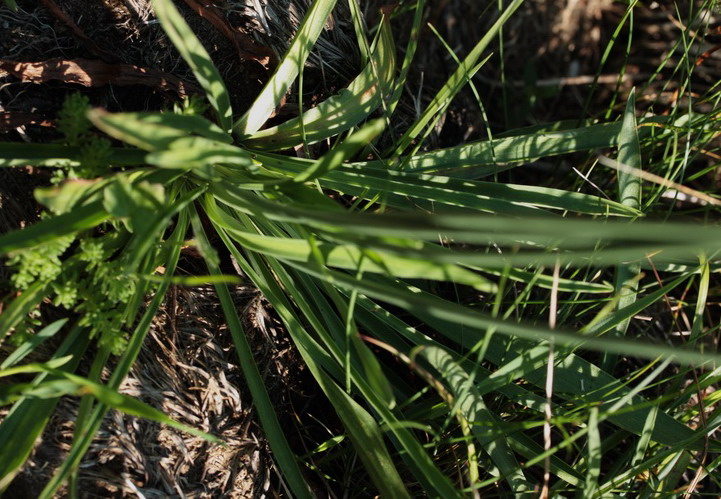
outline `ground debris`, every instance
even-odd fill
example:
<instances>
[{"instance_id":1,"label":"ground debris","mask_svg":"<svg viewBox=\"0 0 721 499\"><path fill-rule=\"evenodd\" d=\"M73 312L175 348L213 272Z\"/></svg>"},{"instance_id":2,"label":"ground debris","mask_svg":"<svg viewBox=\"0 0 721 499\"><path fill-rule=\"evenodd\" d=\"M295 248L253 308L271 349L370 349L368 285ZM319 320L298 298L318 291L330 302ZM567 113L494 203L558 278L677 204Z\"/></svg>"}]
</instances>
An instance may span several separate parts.
<instances>
[{"instance_id":1,"label":"ground debris","mask_svg":"<svg viewBox=\"0 0 721 499\"><path fill-rule=\"evenodd\" d=\"M191 8L200 16L206 19L212 24L232 42L238 53L241 60L254 60L266 67L273 65L277 62L274 52L269 48L256 43L251 36L242 32L230 25L219 9L212 5L206 5L196 0L185 0L185 3Z\"/></svg>"},{"instance_id":2,"label":"ground debris","mask_svg":"<svg viewBox=\"0 0 721 499\"><path fill-rule=\"evenodd\" d=\"M79 58L70 60L59 58L55 58L39 62L18 62L4 59L0 59L0 69L20 79L24 82L43 83L54 80L78 84L88 87L98 87L110 84L121 86L134 85L142 85L175 92L179 97L184 97L189 94L199 92L197 87L172 75L155 70L127 64L111 64L100 61Z\"/></svg>"}]
</instances>

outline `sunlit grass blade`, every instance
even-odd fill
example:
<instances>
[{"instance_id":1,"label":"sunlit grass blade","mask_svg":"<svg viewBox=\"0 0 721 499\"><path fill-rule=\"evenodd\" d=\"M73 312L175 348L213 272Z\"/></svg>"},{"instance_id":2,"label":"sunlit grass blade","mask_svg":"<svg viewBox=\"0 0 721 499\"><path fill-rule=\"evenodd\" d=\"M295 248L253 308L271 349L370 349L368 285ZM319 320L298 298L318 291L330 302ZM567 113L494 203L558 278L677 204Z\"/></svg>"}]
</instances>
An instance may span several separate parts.
<instances>
[{"instance_id":1,"label":"sunlit grass blade","mask_svg":"<svg viewBox=\"0 0 721 499\"><path fill-rule=\"evenodd\" d=\"M641 165L641 154L635 115L635 92L631 91L624 114L618 141L618 162L629 167L638 169ZM621 309L633 303L636 299L639 283L640 264L636 262L616 266L615 289L619 295L617 308ZM641 178L618 170L618 179L619 199L621 203L634 209L639 209L641 205ZM618 323L614 329L614 334L618 336L624 336L629 326L630 318ZM616 357L612 355L605 357L602 363L603 370L612 371L616 362Z\"/></svg>"},{"instance_id":2,"label":"sunlit grass blade","mask_svg":"<svg viewBox=\"0 0 721 499\"><path fill-rule=\"evenodd\" d=\"M465 168L473 166L487 166L489 175L498 170L498 165L531 162L540 158L600 148L616 147L622 123L604 123L570 130L543 132L473 142L455 147L417 154L404 161L406 165L406 171L441 172L460 172ZM640 135L647 136L651 133L650 128L640 130ZM658 122L655 118L649 122Z\"/></svg>"},{"instance_id":3,"label":"sunlit grass blade","mask_svg":"<svg viewBox=\"0 0 721 499\"><path fill-rule=\"evenodd\" d=\"M344 165L323 176L320 180L322 186L344 193L371 199L380 195L387 205L408 210L423 208L439 210L446 206L498 214L519 215L541 215L540 210L559 210L596 215L636 216L641 212L604 198L586 194L542 187L465 180L437 175L413 174L356 165ZM289 172L299 170L303 165L286 161L283 170Z\"/></svg>"},{"instance_id":4,"label":"sunlit grass blade","mask_svg":"<svg viewBox=\"0 0 721 499\"><path fill-rule=\"evenodd\" d=\"M308 224L334 237L340 237L386 250L436 259L444 257L446 250L429 244L421 244L420 240L434 241L440 235L460 243L508 245L515 249L506 255L466 254L477 265L487 257L502 269L508 263L515 265L522 261L527 264L541 264L555 259L562 263L587 264L591 262L602 264L606 261L635 260L653 256L655 261L669 262L680 257L692 258L702 250L715 251L721 241L721 235L713 228L700 225L644 222L631 224L555 218L532 218L514 219L512 223L502 217L452 213L431 215L423 213L362 214L314 210L306 206L265 200L229 185L221 187L211 186L212 193L225 203L245 213L278 221ZM396 241L404 237L408 238L402 248L383 242L381 238L391 238ZM447 252L447 256L459 263L473 263L462 259L462 252ZM555 252L548 251L548 248L557 248ZM598 248L602 240L606 245ZM347 229L340 233L337 228Z\"/></svg>"},{"instance_id":5,"label":"sunlit grass blade","mask_svg":"<svg viewBox=\"0 0 721 499\"><path fill-rule=\"evenodd\" d=\"M259 265L250 266L227 235L219 227L219 233L245 273L249 275L257 285L274 305L309 368L313 372L323 366L327 371L336 372L338 381L343 379L343 369L338 366L344 357L337 344L316 315L307 299L312 298L317 299L315 295L295 294L294 300L315 331L324 341L325 350L312 338L306 332L268 268L263 265L251 254L248 259ZM404 460L420 482L426 487L440 497L461 497L448 478L441 473L420 443L412 433L400 423L394 413L389 410L385 402L368 385L363 377L358 375L352 369L351 378L367 402L387 425L395 445L403 450ZM284 286L294 288L298 285L284 267L268 259L272 269Z\"/></svg>"},{"instance_id":6,"label":"sunlit grass blade","mask_svg":"<svg viewBox=\"0 0 721 499\"><path fill-rule=\"evenodd\" d=\"M539 272L532 272L516 268L510 268L502 270L477 267L469 266L472 268L476 268L478 271L497 276L501 276L505 274L509 279L519 282L524 283L534 282L536 286L547 289L553 289L554 283L553 277ZM556 283L557 289L563 292L570 292L588 294L607 294L613 292L613 286L609 283L605 282L601 283L585 281L579 279L563 278L559 278Z\"/></svg>"},{"instance_id":7,"label":"sunlit grass blade","mask_svg":"<svg viewBox=\"0 0 721 499\"><path fill-rule=\"evenodd\" d=\"M586 349L627 354L631 353L640 358L654 359L661 356L672 357L676 363L688 363L699 366L721 361L721 355L682 348L676 348L639 341L583 336L570 331L559 330L550 330L537 326L498 320L476 312L457 304L395 284L387 280L383 282L367 279L360 281L343 273L327 270L323 273L311 266L302 267L294 262L287 263L320 279L331 279L335 285L348 289L357 289L366 295L406 309L412 313L431 317L469 327L476 330L483 330L492 327L500 333L533 341L553 340L556 344L571 347L582 347Z\"/></svg>"},{"instance_id":8,"label":"sunlit grass blade","mask_svg":"<svg viewBox=\"0 0 721 499\"><path fill-rule=\"evenodd\" d=\"M57 378L61 378L66 382L57 387L53 387L50 393L51 398L67 395L74 395L78 396L91 395L108 407L118 410L127 414L162 423L201 438L212 443L221 443L219 439L209 434L173 420L160 411L132 397L117 392L104 386L81 377L43 364L19 366L22 370L18 369L0 370L0 377L6 376L10 371L30 373L47 373ZM46 381L33 385L31 395L38 396L43 389Z\"/></svg>"},{"instance_id":9,"label":"sunlit grass blade","mask_svg":"<svg viewBox=\"0 0 721 499\"><path fill-rule=\"evenodd\" d=\"M492 291L496 288L493 283L473 272L451 264L437 264L427 260L400 257L380 251L366 251L354 245L337 245L321 242L317 242L317 250L322 253L328 266L356 270L363 260L365 272L392 274L400 277L445 280L471 285L480 291ZM212 198L206 198L206 208L213 221L227 231L246 248L279 258L302 262L314 262L311 244L305 239L267 236L246 232L238 222L215 206Z\"/></svg>"},{"instance_id":10,"label":"sunlit grass blade","mask_svg":"<svg viewBox=\"0 0 721 499\"><path fill-rule=\"evenodd\" d=\"M308 57L312 48L325 26L326 20L335 6L337 0L315 0L307 12L287 52L283 57L275 71L247 112L233 124L233 133L245 138L259 130L277 107L295 80Z\"/></svg>"},{"instance_id":11,"label":"sunlit grass blade","mask_svg":"<svg viewBox=\"0 0 721 499\"><path fill-rule=\"evenodd\" d=\"M615 311L609 312L603 311L580 330L583 334L597 336L601 335L618 327L618 325L626 322L653 304L657 302L674 289L689 279L689 275L682 275L658 289L651 292L639 299L626 304L622 307L618 305Z\"/></svg>"},{"instance_id":12,"label":"sunlit grass blade","mask_svg":"<svg viewBox=\"0 0 721 499\"><path fill-rule=\"evenodd\" d=\"M377 119L368 123L359 130L353 133L330 151L314 163L311 167L304 171L297 174L292 180L297 183L305 182L326 176L330 172L338 168L346 161L352 158L363 147L369 143L384 130L386 124L384 119Z\"/></svg>"},{"instance_id":13,"label":"sunlit grass blade","mask_svg":"<svg viewBox=\"0 0 721 499\"><path fill-rule=\"evenodd\" d=\"M88 113L88 117L93 124L108 135L124 142L148 151L165 150L173 141L189 136L186 130L172 126L163 119L151 119L146 115L135 113L110 113L102 109L93 109Z\"/></svg>"},{"instance_id":14,"label":"sunlit grass blade","mask_svg":"<svg viewBox=\"0 0 721 499\"><path fill-rule=\"evenodd\" d=\"M220 126L225 132L230 132L233 118L229 95L221 76L211 59L208 53L174 6L171 0L153 0L152 5L161 25L185 61L190 67L199 83L206 93L207 98L216 114Z\"/></svg>"},{"instance_id":15,"label":"sunlit grass blade","mask_svg":"<svg viewBox=\"0 0 721 499\"><path fill-rule=\"evenodd\" d=\"M180 169L197 169L206 166L210 167L207 172L195 170L198 174L208 176L212 174L212 165L219 164L238 166L253 169L257 166L250 153L236 146L219 142L203 137L183 137L168 143L166 149L152 152L146 156L146 162L163 168Z\"/></svg>"},{"instance_id":16,"label":"sunlit grass blade","mask_svg":"<svg viewBox=\"0 0 721 499\"><path fill-rule=\"evenodd\" d=\"M302 143L311 144L339 134L357 125L380 106L383 98L389 96L395 71L394 45L389 16L383 16L379 30L379 36L370 61L358 77L336 95L332 96L305 112L300 116L273 127L257 132L242 141L249 148L264 150L276 150L289 148Z\"/></svg>"},{"instance_id":17,"label":"sunlit grass blade","mask_svg":"<svg viewBox=\"0 0 721 499\"><path fill-rule=\"evenodd\" d=\"M229 144L233 142L232 136L214 123L199 115L180 114L173 112L143 112L141 113L116 113L115 115L123 116L140 124L153 124L184 131L188 134L197 135L216 141Z\"/></svg>"},{"instance_id":18,"label":"sunlit grass blade","mask_svg":"<svg viewBox=\"0 0 721 499\"><path fill-rule=\"evenodd\" d=\"M636 216L640 214L638 210L601 197L575 192L536 186L465 180L437 175L415 174L378 168L357 164L344 164L333 170L325 173L319 180L323 186L344 193L371 199L381 194L388 205L408 209L444 205L500 214L539 214L538 209L550 209L597 215ZM274 169L290 174L311 168L312 163L308 161L276 156L256 155L265 163L271 161Z\"/></svg>"}]
</instances>

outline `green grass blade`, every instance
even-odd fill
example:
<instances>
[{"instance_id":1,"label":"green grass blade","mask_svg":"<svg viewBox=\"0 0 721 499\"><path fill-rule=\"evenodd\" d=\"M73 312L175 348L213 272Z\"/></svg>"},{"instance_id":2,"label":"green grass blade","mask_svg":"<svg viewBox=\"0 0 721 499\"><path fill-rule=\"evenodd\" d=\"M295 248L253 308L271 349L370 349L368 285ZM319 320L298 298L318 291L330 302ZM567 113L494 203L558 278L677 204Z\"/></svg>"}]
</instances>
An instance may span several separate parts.
<instances>
[{"instance_id":1,"label":"green grass blade","mask_svg":"<svg viewBox=\"0 0 721 499\"><path fill-rule=\"evenodd\" d=\"M639 140L638 129L635 116L635 93L633 90L628 99L622 122L618 140L618 162L626 166L637 169L641 168L641 148ZM641 180L638 176L625 172L618 171L619 197L619 201L623 204L632 208L637 209L641 206Z\"/></svg>"},{"instance_id":2,"label":"green grass blade","mask_svg":"<svg viewBox=\"0 0 721 499\"><path fill-rule=\"evenodd\" d=\"M246 337L231 295L226 285L216 283L215 287L235 345L237 354L263 429L276 461L288 484L295 497L312 497L299 467L295 456L289 446L282 429L279 423L262 377L255 362L252 351ZM209 271L214 274L219 274L220 270L215 262L206 258ZM202 226L198 222L193 224L196 231L195 237L205 237L202 232Z\"/></svg>"},{"instance_id":3,"label":"green grass blade","mask_svg":"<svg viewBox=\"0 0 721 499\"><path fill-rule=\"evenodd\" d=\"M592 407L590 413L588 424L588 430L587 469L585 483L585 493L591 496L595 493L598 488L598 482L601 472L602 455L601 448L601 438L599 429L598 416L599 411L598 408Z\"/></svg>"},{"instance_id":4,"label":"green grass blade","mask_svg":"<svg viewBox=\"0 0 721 499\"><path fill-rule=\"evenodd\" d=\"M184 131L188 134L201 136L218 142L230 144L233 142L232 136L217 125L199 115L184 115L173 112L140 112L138 113L117 113L144 124L153 124Z\"/></svg>"},{"instance_id":5,"label":"green grass blade","mask_svg":"<svg viewBox=\"0 0 721 499\"><path fill-rule=\"evenodd\" d=\"M383 16L379 30L379 38L370 61L361 74L337 94L320 103L315 107L306 111L300 116L273 127L257 132L243 140L243 144L251 149L268 150L286 149L303 143L310 144L335 136L354 127L366 118L382 104L382 99L390 94L395 70L394 46L389 17Z\"/></svg>"},{"instance_id":6,"label":"green grass blade","mask_svg":"<svg viewBox=\"0 0 721 499\"><path fill-rule=\"evenodd\" d=\"M474 166L488 166L487 175L493 174L504 164L525 163L534 161L540 158L588 150L613 147L617 146L621 123L604 123L570 130L541 132L473 142L459 146L418 154L406 160L406 171L443 172L460 172L466 168ZM644 137L649 136L651 132L647 126L638 133ZM658 122L660 118L655 118L644 123ZM373 166L383 166L380 162Z\"/></svg>"},{"instance_id":7,"label":"green grass blade","mask_svg":"<svg viewBox=\"0 0 721 499\"><path fill-rule=\"evenodd\" d=\"M624 114L618 141L619 145L618 162L626 166L638 169L641 165L641 153L635 115L635 92L631 91ZM616 291L619 295L617 308L622 309L636 301L639 282L640 265L637 261L631 264L621 264L616 267L615 284ZM639 209L641 205L641 179L629 173L618 171L619 199L621 203L633 209ZM630 318L618 323L614 329L614 334L620 337L626 335L630 322ZM616 364L616 355L606 355L603 360L601 365L603 369L610 372Z\"/></svg>"},{"instance_id":8,"label":"green grass blade","mask_svg":"<svg viewBox=\"0 0 721 499\"><path fill-rule=\"evenodd\" d=\"M393 155L399 156L407 149L412 142L441 110L449 103L466 83L475 66L490 43L496 36L500 29L515 11L523 2L523 0L513 0L506 8L493 25L471 51L425 109L422 115L400 139Z\"/></svg>"},{"instance_id":9,"label":"green grass blade","mask_svg":"<svg viewBox=\"0 0 721 499\"><path fill-rule=\"evenodd\" d=\"M345 377L341 366L343 357L336 342L318 319L307 299L317 299L317 295L295 293L293 299L321 338L325 338L324 344L327 351L308 335L267 267L263 264L258 265L257 271L246 263L243 256L219 226L219 233L245 273L251 277L255 283L274 305L309 368L314 374L321 366L331 373L336 372L336 379L341 380ZM389 410L385 402L369 387L364 378L352 370L351 376L354 383L374 410L387 425L396 445L402 450L402 456L418 480L438 497L460 497L450 481L442 474L415 436L398 420L393 411ZM298 285L285 268L269 259L272 270L279 278L282 285L289 289L296 289ZM249 259L257 261L251 252Z\"/></svg>"},{"instance_id":10,"label":"green grass blade","mask_svg":"<svg viewBox=\"0 0 721 499\"><path fill-rule=\"evenodd\" d=\"M581 330L582 334L589 335L598 336L608 332L622 324L660 300L671 291L689 279L689 275L682 275L660 288L648 294L642 298L631 302L622 307L617 307L617 309L610 314L597 317Z\"/></svg>"},{"instance_id":11,"label":"green grass blade","mask_svg":"<svg viewBox=\"0 0 721 499\"><path fill-rule=\"evenodd\" d=\"M165 150L173 141L187 136L189 134L184 129L175 127L162 118L153 119L139 113L110 113L101 109L94 109L88 112L88 118L96 127L112 137L147 151Z\"/></svg>"},{"instance_id":12,"label":"green grass blade","mask_svg":"<svg viewBox=\"0 0 721 499\"><path fill-rule=\"evenodd\" d=\"M287 264L321 279L332 279L333 284L350 290L355 289L366 295L406 309L411 313L434 317L440 320L466 326L479 331L492 328L503 334L533 341L553 341L558 345L564 345L568 347L579 347L602 352L607 351L651 359L659 357L672 357L675 363L688 363L698 366L708 365L709 362L721 362L721 355L682 348L676 348L644 342L605 337L601 338L583 336L573 332L559 329L549 330L541 327L499 320L471 310L466 307L426 294L411 290L387 280L382 282L368 279L360 281L348 275L329 270L322 272L311 266L301 266L292 261Z\"/></svg>"},{"instance_id":13,"label":"green grass blade","mask_svg":"<svg viewBox=\"0 0 721 499\"><path fill-rule=\"evenodd\" d=\"M18 7L16 1L14 0L4 0L4 4L10 9L14 12L16 12L18 11Z\"/></svg>"},{"instance_id":14,"label":"green grass blade","mask_svg":"<svg viewBox=\"0 0 721 499\"><path fill-rule=\"evenodd\" d=\"M58 398L42 399L23 398L16 403L0 424L0 449L12 449L11 452L0 452L0 492L4 491L18 472L30 454L47 423L58 402ZM73 371L79 363L83 354L89 343L89 336L85 330L76 326L55 352L51 359L59 359L67 356L71 358L70 362L65 361L62 370ZM37 386L45 382L50 381L54 378L47 374L39 374L31 385Z\"/></svg>"},{"instance_id":15,"label":"green grass blade","mask_svg":"<svg viewBox=\"0 0 721 499\"><path fill-rule=\"evenodd\" d=\"M219 142L203 137L184 137L169 143L167 149L151 152L145 157L148 163L164 168L183 169L210 167L206 171L202 170L195 172L206 177L212 176L213 172L212 166L218 164L238 166L248 169L256 169L256 164L250 153L243 149L232 145Z\"/></svg>"},{"instance_id":16,"label":"green grass blade","mask_svg":"<svg viewBox=\"0 0 721 499\"><path fill-rule=\"evenodd\" d=\"M316 245L328 266L354 270L364 261L364 271L394 275L399 277L444 280L470 285L479 290L490 292L496 290L493 283L473 272L452 264L436 264L431 261L398 256L380 251L366 251L354 245L337 245L318 241ZM314 262L313 251L310 243L307 239L267 236L246 232L238 221L218 208L211 196L206 198L206 209L211 219L229 233L246 248L278 258L302 262Z\"/></svg>"},{"instance_id":17,"label":"green grass blade","mask_svg":"<svg viewBox=\"0 0 721 499\"><path fill-rule=\"evenodd\" d=\"M110 218L110 214L104 210L101 200L90 204L78 207L69 212L46 219L19 230L0 235L0 256L13 251L46 243L56 238L94 227Z\"/></svg>"},{"instance_id":18,"label":"green grass blade","mask_svg":"<svg viewBox=\"0 0 721 499\"><path fill-rule=\"evenodd\" d=\"M382 497L397 498L411 498L401 479L391 458L386 449L380 429L371 415L342 390L322 371L318 370L314 374L317 380L335 408L364 464L367 471L376 486Z\"/></svg>"},{"instance_id":19,"label":"green grass blade","mask_svg":"<svg viewBox=\"0 0 721 499\"><path fill-rule=\"evenodd\" d=\"M32 309L36 307L43 299L46 295L49 283L37 281L25 290L6 307L0 315L0 343L1 345L10 330L22 321Z\"/></svg>"},{"instance_id":20,"label":"green grass blade","mask_svg":"<svg viewBox=\"0 0 721 499\"><path fill-rule=\"evenodd\" d=\"M295 176L293 181L297 183L305 182L319 178L340 167L342 163L350 159L365 146L369 143L385 129L385 120L381 119L377 119L368 123L359 130L353 133L330 151L314 163L311 167Z\"/></svg>"},{"instance_id":21,"label":"green grass blade","mask_svg":"<svg viewBox=\"0 0 721 499\"><path fill-rule=\"evenodd\" d=\"M185 61L190 67L199 83L206 93L207 98L216 114L220 126L225 132L230 132L233 118L229 94L219 73L206 50L174 6L171 0L153 0L152 5L161 25Z\"/></svg>"},{"instance_id":22,"label":"green grass blade","mask_svg":"<svg viewBox=\"0 0 721 499\"><path fill-rule=\"evenodd\" d=\"M481 182L437 175L410 173L379 168L363 163L345 163L330 171L326 172L318 179L323 187L369 199L382 195L387 205L408 209L442 205L503 214L539 214L540 209L560 210L595 215L639 216L641 212L617 202L596 196L565 190L507 183ZM279 173L294 175L312 168L314 163L308 160L272 154L253 153L256 159Z\"/></svg>"},{"instance_id":23,"label":"green grass blade","mask_svg":"<svg viewBox=\"0 0 721 499\"><path fill-rule=\"evenodd\" d=\"M54 397L71 394L79 396L90 395L107 406L131 415L158 422L175 428L213 443L221 443L219 439L209 434L178 422L170 418L160 411L132 397L126 396L104 386L81 377L43 364L20 366L22 370L14 369L0 371L0 377L18 372L33 373L47 373L68 382L62 384L62 393L51 392L49 396ZM47 382L43 382L35 386L32 395L37 396Z\"/></svg>"},{"instance_id":24,"label":"green grass blade","mask_svg":"<svg viewBox=\"0 0 721 499\"><path fill-rule=\"evenodd\" d=\"M539 214L540 209L560 210L595 215L637 216L641 214L638 210L604 198L565 190L534 186L465 180L437 175L426 175L383 169L357 164L342 164L332 171L328 171L319 179L322 186L344 193L371 199L382 194L385 202L392 206L407 209L443 205L500 214ZM283 173L296 174L313 167L310 161L272 155L257 154L257 159Z\"/></svg>"},{"instance_id":25,"label":"green grass blade","mask_svg":"<svg viewBox=\"0 0 721 499\"><path fill-rule=\"evenodd\" d=\"M482 397L473 386L469 374L444 350L437 347L425 347L420 351L422 356L442 375L455 398L455 402L470 424L472 433L497 467L501 475L507 480L515 494L523 494L530 490L528 481L524 475L513 453L506 440L505 434L498 426L498 419L487 407Z\"/></svg>"},{"instance_id":26,"label":"green grass blade","mask_svg":"<svg viewBox=\"0 0 721 499\"><path fill-rule=\"evenodd\" d=\"M239 136L246 137L253 134L259 130L277 107L295 80L308 57L312 48L325 26L326 20L335 6L337 0L315 0L307 12L287 52L282 59L270 79L249 109L233 126L233 132Z\"/></svg>"},{"instance_id":27,"label":"green grass blade","mask_svg":"<svg viewBox=\"0 0 721 499\"><path fill-rule=\"evenodd\" d=\"M0 369L6 369L17 363L30 353L41 344L48 339L54 336L63 326L67 322L67 318L55 321L41 330L34 334L26 341L19 346L9 355L8 355L0 365ZM0 325L0 333L5 327ZM6 310L3 315L8 312Z\"/></svg>"}]
</instances>

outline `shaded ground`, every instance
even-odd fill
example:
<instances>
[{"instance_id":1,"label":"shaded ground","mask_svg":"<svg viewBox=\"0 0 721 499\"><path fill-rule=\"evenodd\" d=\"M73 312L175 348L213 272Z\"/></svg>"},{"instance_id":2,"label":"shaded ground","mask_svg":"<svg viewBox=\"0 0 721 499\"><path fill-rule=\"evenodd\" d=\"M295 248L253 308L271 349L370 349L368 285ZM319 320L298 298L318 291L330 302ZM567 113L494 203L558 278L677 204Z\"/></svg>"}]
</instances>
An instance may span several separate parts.
<instances>
[{"instance_id":1,"label":"shaded ground","mask_svg":"<svg viewBox=\"0 0 721 499\"><path fill-rule=\"evenodd\" d=\"M249 497L255 495L282 493L283 487L277 481L266 443L258 426L234 348L215 295L211 288L174 288L162 315L156 320L136 364L119 390L162 410L176 420L221 437L228 446L210 446L203 439L154 423L111 410L81 466L79 488L85 497ZM294 404L307 417L316 411L306 410L308 381L289 339L268 314L262 299L253 288L238 287L234 294L237 305L244 313L245 327L261 371L291 442L296 433ZM53 471L70 447L78 399L64 398L54 415L35 454L7 492L8 497L36 497Z\"/></svg>"},{"instance_id":2,"label":"shaded ground","mask_svg":"<svg viewBox=\"0 0 721 499\"><path fill-rule=\"evenodd\" d=\"M232 345L213 293L207 289L177 289L153 329L133 371L121 388L123 392L140 398L180 421L224 437L229 447L209 449L200 439L114 412L107 418L80 470L81 491L88 497L236 497L286 495L271 461L242 379ZM504 29L504 43L475 79L488 120L471 90L464 90L431 134L427 148L449 146L519 126L603 114L612 97L620 87L619 106L632 86L647 81L665 56L672 59L639 100L659 113L674 100L673 55L667 52L680 34L669 1L637 9L630 54L624 55L629 33L622 32L605 64L595 93L589 98L589 81L593 81L605 48L626 7L608 0L526 1ZM192 76L155 22L146 0L67 0L55 2L93 43L89 43L48 8L49 2L19 1L19 15L0 7L0 59L25 62L82 58L152 69L192 86ZM290 342L254 290L242 287L235 291L260 366L295 451L302 455L341 430L304 372ZM177 91L163 89L161 84L89 87L57 80L26 84L5 70L0 72L0 140L50 141L58 137L51 124L66 94L82 90L96 107L127 111L167 108L180 99ZM240 112L248 106L272 70L272 57L266 62L241 57L237 46L211 23L195 14L183 1L176 2L213 57L229 87L234 106ZM262 9L254 10L255 1L225 1L220 11L230 27L251 37L256 44L282 54L308 0L260 2ZM337 15L306 73L306 91L319 100L341 87L357 70L358 56L347 11ZM454 69L456 63L428 27L424 29L415 65L394 126L400 131L413 121ZM492 23L496 3L473 0L443 0L429 3L428 22L435 26L443 39L457 54L466 54ZM64 399L29 465L13 484L8 497L35 497L69 447L77 401ZM0 233L36 217L36 207L28 201L31 188L44 180L31 171L0 171ZM704 62L698 75L700 85L713 85L721 74L721 59L715 55ZM404 15L395 24L398 39L404 41L410 16ZM314 475L317 489L325 494L340 487ZM290 94L284 113L293 113L296 97ZM716 44L711 38L698 46L699 54ZM363 6L374 19L375 2ZM359 485L354 495L364 496L364 489ZM527 175L547 176L543 169ZM0 282L8 277L0 266ZM619 69L625 68L625 77L618 78Z\"/></svg>"}]
</instances>

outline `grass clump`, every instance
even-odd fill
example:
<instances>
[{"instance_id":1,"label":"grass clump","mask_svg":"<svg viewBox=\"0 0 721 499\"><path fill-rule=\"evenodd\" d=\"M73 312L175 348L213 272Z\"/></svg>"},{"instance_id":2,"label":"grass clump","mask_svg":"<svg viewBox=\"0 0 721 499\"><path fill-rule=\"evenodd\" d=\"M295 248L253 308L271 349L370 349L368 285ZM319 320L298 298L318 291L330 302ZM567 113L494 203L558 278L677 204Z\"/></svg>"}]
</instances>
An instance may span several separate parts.
<instances>
[{"instance_id":1,"label":"grass clump","mask_svg":"<svg viewBox=\"0 0 721 499\"><path fill-rule=\"evenodd\" d=\"M0 448L18 451L0 453L0 487L6 488L31 451L61 395L83 395L71 451L40 497L51 497L66 480L74 489L78 466L109 407L178 426L167 417L116 391L132 365L171 283L211 282L215 285L253 401L276 462L291 496L311 497L311 474L322 476L333 490L341 480L360 484L356 495L456 497L481 494L603 495L621 493L646 496L717 487L716 458L721 448L713 433L720 423L711 389L720 378L708 303L713 273L719 269L715 197L705 194L703 207L682 211L693 220L675 221L676 208L661 201L689 181L709 174L693 160L718 146L718 87L698 97L689 91L671 113L639 115L636 93L604 120L539 125L449 148L424 151L424 143L457 95L486 62L488 47L523 1L511 1L406 132L396 133L392 126L418 40L411 35L399 64L391 26L400 14L384 9L373 38L359 43L367 65L344 90L282 124L262 128L296 81L335 1L316 0L279 66L247 114L234 115L226 87L205 49L169 0L154 0L156 16L204 90L209 108L195 99L171 112L115 113L89 108L83 97L69 97L59 119L63 144L0 144L0 166L56 167L57 185L35 195L50 213L32 226L0 236L0 252L16 270L11 282L20 292L0 318L0 339L15 329L17 349L31 350L35 336L27 332L27 318L47 297L66 310L65 336L54 355L42 363L3 365L0 376L36 373L33 382L15 384L1 400L14 406L0 425ZM267 298L345 430L299 460L278 420L227 285L241 278L251 281ZM584 181L565 187L501 182L505 174L538 158L579 157ZM197 246L208 274L189 278L175 275L181 248ZM88 352L95 354L86 379L72 373ZM425 5L414 1L412 34L420 30ZM222 255L230 256L242 275L229 276ZM656 319L645 330L632 319L646 315ZM329 476L324 470L343 468L349 477ZM289 148L303 149L305 158L283 154ZM114 366L108 380L100 378L107 365ZM664 181L646 184L649 172Z\"/></svg>"}]
</instances>

